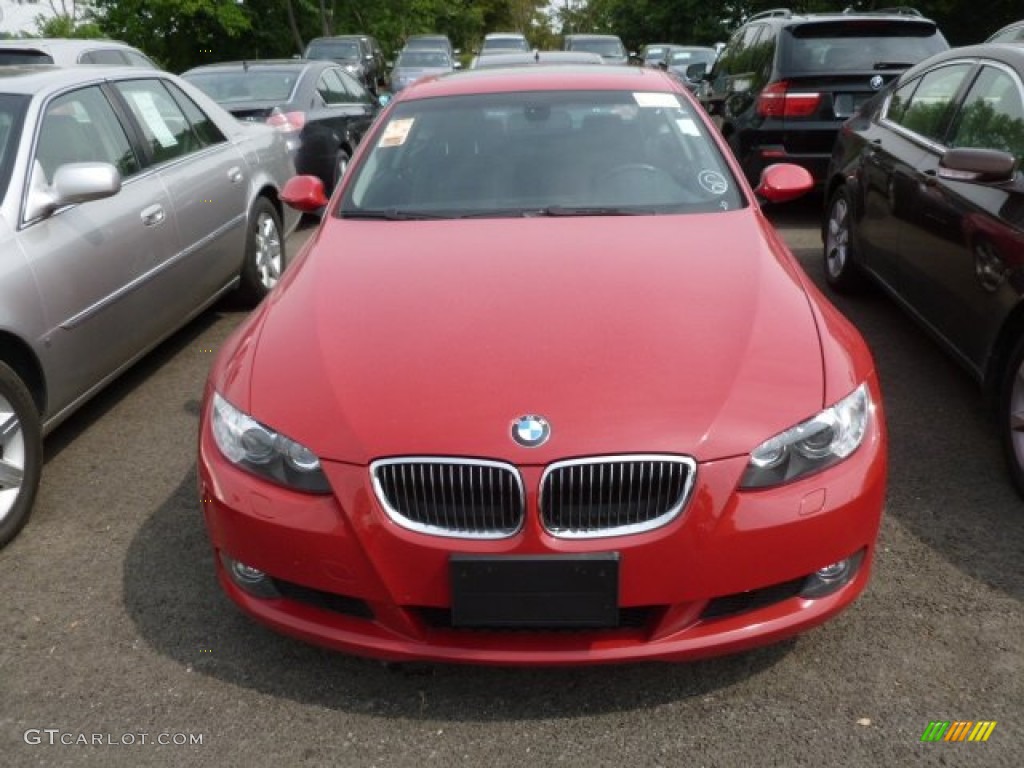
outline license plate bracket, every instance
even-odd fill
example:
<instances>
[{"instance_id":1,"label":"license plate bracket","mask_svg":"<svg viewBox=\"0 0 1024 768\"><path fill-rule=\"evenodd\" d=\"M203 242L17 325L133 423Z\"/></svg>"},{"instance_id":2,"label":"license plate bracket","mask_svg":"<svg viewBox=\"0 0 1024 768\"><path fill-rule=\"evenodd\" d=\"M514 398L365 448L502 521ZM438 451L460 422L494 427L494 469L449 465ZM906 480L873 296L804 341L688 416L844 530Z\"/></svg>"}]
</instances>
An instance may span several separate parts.
<instances>
[{"instance_id":1,"label":"license plate bracket","mask_svg":"<svg viewBox=\"0 0 1024 768\"><path fill-rule=\"evenodd\" d=\"M619 569L619 552L544 556L488 556L455 554L450 557L449 566L451 586L451 619L453 627L478 628L606 628L618 625Z\"/></svg>"}]
</instances>

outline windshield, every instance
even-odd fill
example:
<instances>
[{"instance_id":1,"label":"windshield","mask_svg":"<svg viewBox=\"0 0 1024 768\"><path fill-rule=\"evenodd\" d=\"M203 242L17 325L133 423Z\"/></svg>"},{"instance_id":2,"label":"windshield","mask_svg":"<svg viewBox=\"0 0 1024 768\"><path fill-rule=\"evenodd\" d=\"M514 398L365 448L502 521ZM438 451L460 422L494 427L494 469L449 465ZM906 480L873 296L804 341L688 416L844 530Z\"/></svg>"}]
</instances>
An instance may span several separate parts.
<instances>
[{"instance_id":1,"label":"windshield","mask_svg":"<svg viewBox=\"0 0 1024 768\"><path fill-rule=\"evenodd\" d=\"M442 51L418 50L406 50L400 56L396 66L398 68L451 68L451 62L447 54Z\"/></svg>"},{"instance_id":2,"label":"windshield","mask_svg":"<svg viewBox=\"0 0 1024 768\"><path fill-rule=\"evenodd\" d=\"M705 63L710 64L714 62L716 56L713 50L707 51L675 51L671 53L668 62L669 66L676 66L685 67L699 63Z\"/></svg>"},{"instance_id":3,"label":"windshield","mask_svg":"<svg viewBox=\"0 0 1024 768\"><path fill-rule=\"evenodd\" d=\"M579 39L573 41L571 50L584 51L596 53L606 57L625 57L625 51L621 42L615 39Z\"/></svg>"},{"instance_id":4,"label":"windshield","mask_svg":"<svg viewBox=\"0 0 1024 768\"><path fill-rule=\"evenodd\" d=\"M360 47L357 41L323 41L311 43L307 51L305 58L323 60L360 60Z\"/></svg>"},{"instance_id":5,"label":"windshield","mask_svg":"<svg viewBox=\"0 0 1024 768\"><path fill-rule=\"evenodd\" d=\"M503 37L501 38L491 38L485 39L481 51L488 51L507 50L518 51L529 51L529 46L525 38L513 37Z\"/></svg>"},{"instance_id":6,"label":"windshield","mask_svg":"<svg viewBox=\"0 0 1024 768\"><path fill-rule=\"evenodd\" d=\"M6 94L0 94L0 202L5 197L10 181L15 157L24 119L25 110L30 100L29 96Z\"/></svg>"},{"instance_id":7,"label":"windshield","mask_svg":"<svg viewBox=\"0 0 1024 768\"><path fill-rule=\"evenodd\" d=\"M675 94L620 91L543 91L461 96L415 100L398 104L373 139L373 148L360 165L341 202L340 215L355 218L442 218L565 215L611 215L725 211L745 204L733 177L697 116Z\"/></svg>"},{"instance_id":8,"label":"windshield","mask_svg":"<svg viewBox=\"0 0 1024 768\"><path fill-rule=\"evenodd\" d=\"M782 70L786 73L828 73L884 71L888 69L903 70L936 53L946 50L949 45L931 23L868 20L864 21L836 22L803 25L796 28L783 48Z\"/></svg>"},{"instance_id":9,"label":"windshield","mask_svg":"<svg viewBox=\"0 0 1024 768\"><path fill-rule=\"evenodd\" d=\"M251 69L247 71L213 71L186 73L183 77L219 103L224 104L257 101L272 101L282 103L290 101L298 79L299 73L295 71Z\"/></svg>"}]
</instances>

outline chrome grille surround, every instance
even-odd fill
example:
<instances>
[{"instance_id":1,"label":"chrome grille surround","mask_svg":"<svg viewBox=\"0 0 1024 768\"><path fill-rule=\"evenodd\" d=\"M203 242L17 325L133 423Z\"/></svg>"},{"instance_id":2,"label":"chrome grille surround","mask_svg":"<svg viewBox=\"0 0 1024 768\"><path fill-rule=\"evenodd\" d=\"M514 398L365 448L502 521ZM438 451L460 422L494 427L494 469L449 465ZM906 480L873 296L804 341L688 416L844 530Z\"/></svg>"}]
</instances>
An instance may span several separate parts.
<instances>
[{"instance_id":1,"label":"chrome grille surround","mask_svg":"<svg viewBox=\"0 0 1024 768\"><path fill-rule=\"evenodd\" d=\"M525 494L521 477L514 465L490 460L418 456L376 460L370 464L370 472L375 495L388 517L399 526L417 532L435 536L472 539L501 539L516 535L522 528L525 517Z\"/></svg>"},{"instance_id":2,"label":"chrome grille surround","mask_svg":"<svg viewBox=\"0 0 1024 768\"><path fill-rule=\"evenodd\" d=\"M582 458L556 462L548 466L542 475L539 502L541 523L547 532L559 538L582 539L631 535L662 527L678 517L688 502L695 484L697 463L692 457L657 454L634 454Z\"/></svg>"}]
</instances>

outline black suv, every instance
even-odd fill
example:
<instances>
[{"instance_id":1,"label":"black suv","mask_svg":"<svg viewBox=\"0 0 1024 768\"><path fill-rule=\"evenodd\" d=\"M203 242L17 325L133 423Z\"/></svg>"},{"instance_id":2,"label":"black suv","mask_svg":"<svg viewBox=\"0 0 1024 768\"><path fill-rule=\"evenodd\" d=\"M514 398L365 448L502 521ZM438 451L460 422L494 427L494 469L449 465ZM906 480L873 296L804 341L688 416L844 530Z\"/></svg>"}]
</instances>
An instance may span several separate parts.
<instances>
[{"instance_id":1,"label":"black suv","mask_svg":"<svg viewBox=\"0 0 1024 768\"><path fill-rule=\"evenodd\" d=\"M388 66L381 48L375 38L367 35L342 35L338 36L315 38L308 44L303 59L334 60L339 63L368 89L376 95L380 86L387 87Z\"/></svg>"},{"instance_id":2,"label":"black suv","mask_svg":"<svg viewBox=\"0 0 1024 768\"><path fill-rule=\"evenodd\" d=\"M727 139L750 182L755 184L765 166L778 162L794 163L806 168L819 183L823 181L839 126L873 95L915 63L950 47L934 22L906 7L872 12L823 14L797 14L787 9L770 10L752 16L732 36L708 76L700 97Z\"/></svg>"}]
</instances>

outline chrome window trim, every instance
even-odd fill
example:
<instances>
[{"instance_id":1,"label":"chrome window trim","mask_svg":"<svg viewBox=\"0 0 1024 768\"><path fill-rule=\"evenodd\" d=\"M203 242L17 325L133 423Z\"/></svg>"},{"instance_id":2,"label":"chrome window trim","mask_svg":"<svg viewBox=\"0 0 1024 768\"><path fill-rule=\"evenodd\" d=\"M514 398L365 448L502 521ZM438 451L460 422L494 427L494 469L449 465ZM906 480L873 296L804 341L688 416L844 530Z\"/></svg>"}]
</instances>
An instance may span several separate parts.
<instances>
[{"instance_id":1,"label":"chrome window trim","mask_svg":"<svg viewBox=\"0 0 1024 768\"><path fill-rule=\"evenodd\" d=\"M688 505L695 486L698 465L696 460L689 456L669 454L619 454L615 455L588 457L558 461L547 466L542 474L538 492L538 504L539 522L545 532L555 538L576 540L618 537L642 533L666 526L677 518ZM636 463L650 461L683 464L688 470L685 484L678 503L674 505L665 513L647 522L583 532L560 532L549 529L545 524L543 506L544 489L548 476L555 471L564 467L586 465L616 463Z\"/></svg>"},{"instance_id":2,"label":"chrome window trim","mask_svg":"<svg viewBox=\"0 0 1024 768\"><path fill-rule=\"evenodd\" d=\"M879 118L879 122L895 133L922 146L931 151L942 154L949 148L945 145L906 128L900 124L888 118L888 112L893 95L900 86L896 86L886 97ZM914 78L920 80L932 73L949 66L966 64L969 68L966 77L973 81L971 74L971 69L976 67L982 62L975 58L962 58L944 62L940 65L922 72Z\"/></svg>"},{"instance_id":3,"label":"chrome window trim","mask_svg":"<svg viewBox=\"0 0 1024 768\"><path fill-rule=\"evenodd\" d=\"M526 500L524 484L520 473L516 466L506 462L483 459L469 459L462 457L424 456L407 456L403 457L374 460L369 466L370 477L376 499L388 517L395 524L407 530L427 535L455 539L488 540L499 540L515 537L524 529L526 514ZM379 479L377 470L382 467L404 464L426 464L474 466L481 466L506 471L513 477L518 491L519 517L518 527L509 532L475 532L455 531L442 527L417 522L406 517L389 503Z\"/></svg>"}]
</instances>

